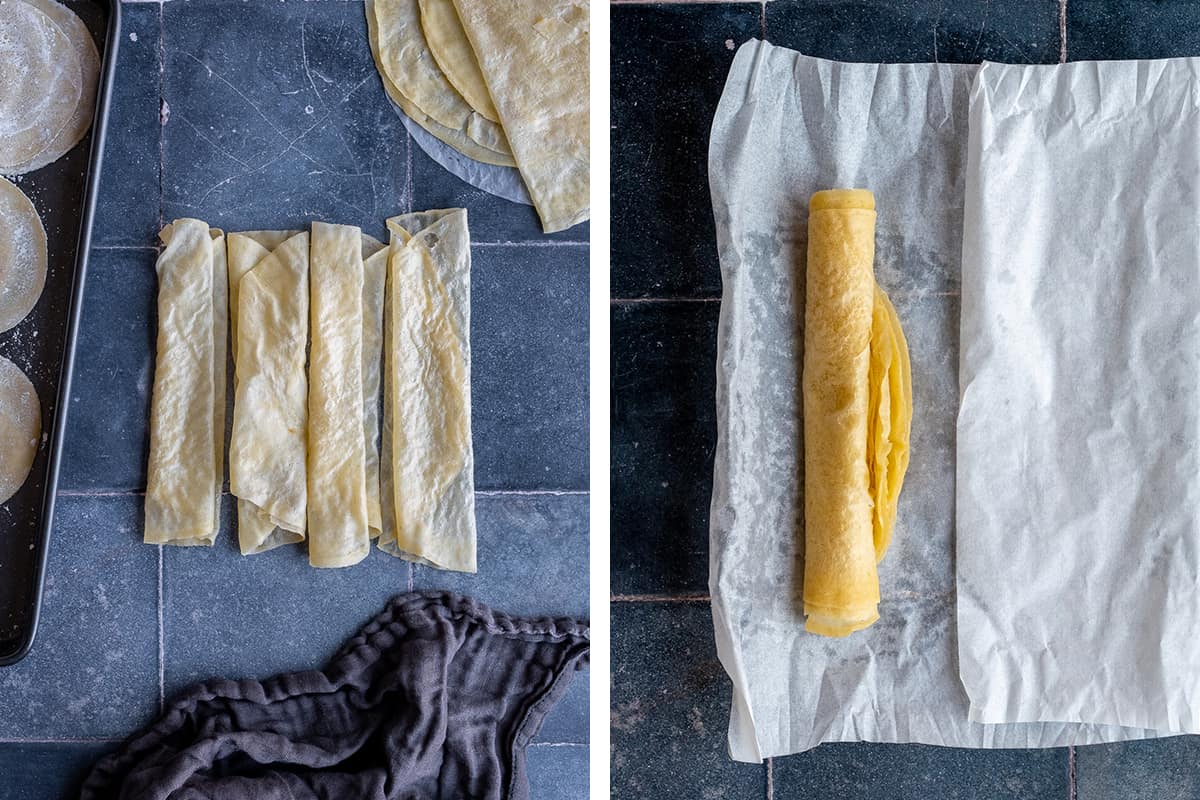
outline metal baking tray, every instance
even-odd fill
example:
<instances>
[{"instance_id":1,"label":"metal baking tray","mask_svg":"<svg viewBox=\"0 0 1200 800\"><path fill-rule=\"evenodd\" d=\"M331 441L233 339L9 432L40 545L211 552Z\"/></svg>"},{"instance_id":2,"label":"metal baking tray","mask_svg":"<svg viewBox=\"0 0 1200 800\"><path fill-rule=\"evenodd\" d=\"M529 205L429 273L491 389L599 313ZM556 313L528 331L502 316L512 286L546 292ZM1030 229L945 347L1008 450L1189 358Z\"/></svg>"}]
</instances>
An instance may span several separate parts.
<instances>
[{"instance_id":1,"label":"metal baking tray","mask_svg":"<svg viewBox=\"0 0 1200 800\"><path fill-rule=\"evenodd\" d=\"M90 29L101 55L101 75L92 130L78 145L57 161L23 176L8 177L33 201L45 226L49 249L45 288L34 310L17 327L0 334L0 353L22 369L36 388L42 405L42 442L27 480L18 492L0 507L0 667L22 660L32 646L38 622L70 396L73 361L99 181L119 41L120 0L64 0Z\"/></svg>"}]
</instances>

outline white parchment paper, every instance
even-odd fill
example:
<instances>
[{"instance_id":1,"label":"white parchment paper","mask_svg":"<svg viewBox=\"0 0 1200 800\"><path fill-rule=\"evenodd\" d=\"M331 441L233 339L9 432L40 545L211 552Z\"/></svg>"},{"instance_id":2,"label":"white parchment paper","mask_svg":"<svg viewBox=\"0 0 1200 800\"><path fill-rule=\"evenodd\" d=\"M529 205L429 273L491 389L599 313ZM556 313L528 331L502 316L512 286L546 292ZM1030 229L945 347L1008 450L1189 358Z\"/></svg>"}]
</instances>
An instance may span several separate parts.
<instances>
[{"instance_id":1,"label":"white parchment paper","mask_svg":"<svg viewBox=\"0 0 1200 800\"><path fill-rule=\"evenodd\" d=\"M711 518L710 583L718 654L734 685L729 740L732 757L745 761L802 751L823 742L860 740L988 747L1048 746L1153 736L1145 729L1057 722L986 724L970 720L968 697L959 678L955 616L955 430L958 407L959 303L969 92L978 66L845 64L816 59L753 40L737 52L713 125L709 168L723 280L717 371L718 439ZM881 619L867 630L838 641L805 633L802 618L803 460L799 373L808 197L817 189L867 186L877 200L876 277L892 298L909 341L913 370L914 408L912 456L891 548L881 567ZM1108 632L1107 620L1097 621L1091 631Z\"/></svg>"},{"instance_id":2,"label":"white parchment paper","mask_svg":"<svg viewBox=\"0 0 1200 800\"><path fill-rule=\"evenodd\" d=\"M1151 728L1178 733L1200 733L1200 185L1200 58L1149 61L1083 62L1047 68L984 64L972 92L962 271L961 409L958 421L957 589L960 668L973 720L987 722L1049 719Z\"/></svg>"},{"instance_id":3,"label":"white parchment paper","mask_svg":"<svg viewBox=\"0 0 1200 800\"><path fill-rule=\"evenodd\" d=\"M531 199L518 170L514 167L497 166L474 160L432 135L410 118L393 101L392 106L411 136L412 140L431 158L449 172L474 187L514 203L532 205Z\"/></svg>"}]
</instances>

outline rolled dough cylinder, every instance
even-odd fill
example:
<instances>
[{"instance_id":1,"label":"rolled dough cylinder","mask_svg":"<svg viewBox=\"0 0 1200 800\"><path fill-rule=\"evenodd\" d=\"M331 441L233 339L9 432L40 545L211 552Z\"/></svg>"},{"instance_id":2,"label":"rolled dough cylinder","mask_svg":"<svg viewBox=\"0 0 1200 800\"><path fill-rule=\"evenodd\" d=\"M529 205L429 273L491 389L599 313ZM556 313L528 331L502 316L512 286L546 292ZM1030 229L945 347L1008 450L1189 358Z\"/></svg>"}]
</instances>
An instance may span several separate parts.
<instances>
[{"instance_id":1,"label":"rolled dough cylinder","mask_svg":"<svg viewBox=\"0 0 1200 800\"><path fill-rule=\"evenodd\" d=\"M869 379L876 287L873 273L875 212L873 195L867 190L834 190L815 193L810 202L802 389L803 393L805 492L805 549L803 599L807 630L825 636L843 636L871 625L878 617L879 590L868 455L868 433L871 405Z\"/></svg>"},{"instance_id":2,"label":"rolled dough cylinder","mask_svg":"<svg viewBox=\"0 0 1200 800\"><path fill-rule=\"evenodd\" d=\"M309 271L311 335L308 395L307 465L309 561L315 567L343 567L359 562L369 553L370 537L366 469L362 343L364 270L362 234L358 227L313 222L312 228Z\"/></svg>"},{"instance_id":3,"label":"rolled dough cylinder","mask_svg":"<svg viewBox=\"0 0 1200 800\"><path fill-rule=\"evenodd\" d=\"M156 264L158 279L158 340L150 423L150 452L145 503L145 542L153 544L212 545L220 529L219 509L223 474L226 397L226 352L228 309L228 291L225 239L223 232L195 219L179 219L164 228L159 237L165 246Z\"/></svg>"}]
</instances>

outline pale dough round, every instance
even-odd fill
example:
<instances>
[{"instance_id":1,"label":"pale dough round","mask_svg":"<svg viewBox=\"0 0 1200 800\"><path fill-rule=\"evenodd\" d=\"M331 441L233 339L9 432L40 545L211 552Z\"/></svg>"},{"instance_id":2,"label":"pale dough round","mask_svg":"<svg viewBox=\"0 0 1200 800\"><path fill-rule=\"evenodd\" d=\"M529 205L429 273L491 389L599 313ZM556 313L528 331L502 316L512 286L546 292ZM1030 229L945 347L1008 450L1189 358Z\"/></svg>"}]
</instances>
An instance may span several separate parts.
<instances>
[{"instance_id":1,"label":"pale dough round","mask_svg":"<svg viewBox=\"0 0 1200 800\"><path fill-rule=\"evenodd\" d=\"M479 64L452 0L419 0L421 27L435 61L451 84L464 98L472 108L487 119L499 124L500 120Z\"/></svg>"},{"instance_id":2,"label":"pale dough round","mask_svg":"<svg viewBox=\"0 0 1200 800\"><path fill-rule=\"evenodd\" d=\"M72 48L69 37L51 18L23 0L0 0L0 172L8 172L36 158L50 145L74 117L81 95L81 71L79 58Z\"/></svg>"},{"instance_id":3,"label":"pale dough round","mask_svg":"<svg viewBox=\"0 0 1200 800\"><path fill-rule=\"evenodd\" d=\"M67 36L80 66L80 95L73 116L43 151L24 163L5 170L11 174L21 174L35 170L55 161L74 147L84 136L92 124L100 72L100 57L94 41L85 24L73 11L55 0L22 0L50 18Z\"/></svg>"},{"instance_id":4,"label":"pale dough round","mask_svg":"<svg viewBox=\"0 0 1200 800\"><path fill-rule=\"evenodd\" d=\"M0 333L17 325L35 306L44 288L47 266L47 239L40 217L30 200L11 182L0 177Z\"/></svg>"},{"instance_id":5,"label":"pale dough round","mask_svg":"<svg viewBox=\"0 0 1200 800\"><path fill-rule=\"evenodd\" d=\"M34 387L18 367L6 358L0 357L0 453L4 454L0 462L0 503L4 503L13 496L26 480L37 452L41 435L41 413L40 402Z\"/></svg>"},{"instance_id":6,"label":"pale dough round","mask_svg":"<svg viewBox=\"0 0 1200 800\"><path fill-rule=\"evenodd\" d=\"M407 114L412 106L420 113L410 115L427 130L471 157L491 163L513 164L510 149L502 127L476 112L450 83L433 58L421 29L418 0L369 0L365 5L372 48L385 87L395 89L389 93ZM490 160L476 155L480 150L486 155L497 154L502 158ZM426 119L434 123L434 127L426 126ZM456 140L464 141L467 147L460 146ZM397 95L407 101L401 103Z\"/></svg>"}]
</instances>

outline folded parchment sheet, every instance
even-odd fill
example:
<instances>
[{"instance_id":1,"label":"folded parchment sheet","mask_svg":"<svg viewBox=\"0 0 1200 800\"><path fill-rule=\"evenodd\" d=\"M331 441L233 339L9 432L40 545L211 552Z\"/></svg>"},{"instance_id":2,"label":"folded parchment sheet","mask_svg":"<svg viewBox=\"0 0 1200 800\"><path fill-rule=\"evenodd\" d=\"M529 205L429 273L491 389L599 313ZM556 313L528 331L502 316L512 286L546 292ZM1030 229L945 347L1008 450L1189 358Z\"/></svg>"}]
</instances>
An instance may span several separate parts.
<instances>
[{"instance_id":1,"label":"folded parchment sheet","mask_svg":"<svg viewBox=\"0 0 1200 800\"><path fill-rule=\"evenodd\" d=\"M718 653L734 684L729 743L733 758L749 761L806 750L822 742L863 740L991 747L1049 746L1144 737L1151 731L1060 722L988 725L973 721L958 670L954 572L955 428L958 406L958 312L969 94L977 66L844 64L816 59L752 40L737 52L713 125L709 169L724 285L718 336L718 432L711 520L710 581ZM856 185L873 190L877 204L875 276L891 298L910 345L913 390L911 459L888 557L879 565L880 619L870 628L836 641L805 633L802 613L803 463L800 375L808 199L814 190ZM1046 562L1026 563L1019 551L1004 554L1022 592L1038 592ZM1023 221L1036 214L1023 195L1015 212Z\"/></svg>"},{"instance_id":2,"label":"folded parchment sheet","mask_svg":"<svg viewBox=\"0 0 1200 800\"><path fill-rule=\"evenodd\" d=\"M962 270L961 410L958 418L957 583L960 670L974 721L989 722L1055 719L1148 728L1175 733L1200 733L1200 325L1200 58L1155 61L1083 62L1048 68L985 64L972 91Z\"/></svg>"},{"instance_id":3,"label":"folded parchment sheet","mask_svg":"<svg viewBox=\"0 0 1200 800\"><path fill-rule=\"evenodd\" d=\"M385 342L385 387L382 453L384 530L378 546L391 554L446 569L469 572L476 571L476 544L470 390L470 246L466 210L454 209L400 215L387 221L391 236Z\"/></svg>"},{"instance_id":4,"label":"folded parchment sheet","mask_svg":"<svg viewBox=\"0 0 1200 800\"><path fill-rule=\"evenodd\" d=\"M145 542L154 544L211 545L220 529L219 508L223 475L226 398L226 351L228 306L225 234L196 219L180 219L165 227L159 236L165 247L157 260L158 286L158 337L150 425L150 453L145 501Z\"/></svg>"}]
</instances>

